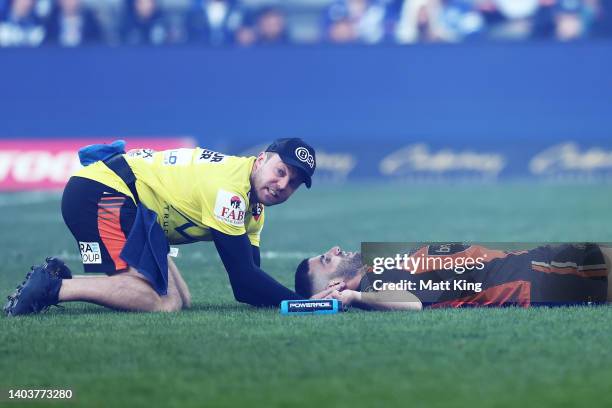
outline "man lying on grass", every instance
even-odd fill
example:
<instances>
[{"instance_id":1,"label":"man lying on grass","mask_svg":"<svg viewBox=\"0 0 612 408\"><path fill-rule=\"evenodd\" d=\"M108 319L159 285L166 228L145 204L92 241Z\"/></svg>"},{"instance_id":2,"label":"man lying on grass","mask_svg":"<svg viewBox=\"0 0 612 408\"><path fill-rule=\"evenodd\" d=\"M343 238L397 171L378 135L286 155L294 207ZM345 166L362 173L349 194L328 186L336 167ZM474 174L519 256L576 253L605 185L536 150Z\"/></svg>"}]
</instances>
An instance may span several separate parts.
<instances>
[{"instance_id":1,"label":"man lying on grass","mask_svg":"<svg viewBox=\"0 0 612 408\"><path fill-rule=\"evenodd\" d=\"M295 275L295 291L305 297L342 283L345 289L333 291L330 296L343 302L343 306L352 306L368 310L420 310L424 308L502 306L546 306L598 304L612 301L611 249L594 244L543 246L525 251L505 252L476 245L449 244L445 245L428 245L411 252L409 256L422 261L418 268L404 269L378 270L363 264L360 253L343 251L337 246L323 254L304 260L298 265ZM461 258L482 259L482 267L470 270L442 269L438 265L451 263Z\"/></svg>"}]
</instances>

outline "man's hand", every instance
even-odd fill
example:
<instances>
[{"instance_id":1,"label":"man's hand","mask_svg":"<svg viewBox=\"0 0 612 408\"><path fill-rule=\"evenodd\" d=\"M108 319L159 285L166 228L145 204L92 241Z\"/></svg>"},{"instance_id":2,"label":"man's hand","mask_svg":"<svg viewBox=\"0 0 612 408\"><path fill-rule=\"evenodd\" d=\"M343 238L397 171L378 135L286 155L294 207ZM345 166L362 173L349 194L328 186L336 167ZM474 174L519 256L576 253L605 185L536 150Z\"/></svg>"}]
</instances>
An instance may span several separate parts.
<instances>
[{"instance_id":1,"label":"man's hand","mask_svg":"<svg viewBox=\"0 0 612 408\"><path fill-rule=\"evenodd\" d=\"M346 289L348 290L335 290L330 294L331 298L341 301L343 306L349 306L353 304L361 301L361 292L356 291Z\"/></svg>"},{"instance_id":2,"label":"man's hand","mask_svg":"<svg viewBox=\"0 0 612 408\"><path fill-rule=\"evenodd\" d=\"M326 299L331 298L331 294L335 291L343 291L346 286L345 282L340 282L332 286L330 286L324 290L312 296L310 299Z\"/></svg>"}]
</instances>

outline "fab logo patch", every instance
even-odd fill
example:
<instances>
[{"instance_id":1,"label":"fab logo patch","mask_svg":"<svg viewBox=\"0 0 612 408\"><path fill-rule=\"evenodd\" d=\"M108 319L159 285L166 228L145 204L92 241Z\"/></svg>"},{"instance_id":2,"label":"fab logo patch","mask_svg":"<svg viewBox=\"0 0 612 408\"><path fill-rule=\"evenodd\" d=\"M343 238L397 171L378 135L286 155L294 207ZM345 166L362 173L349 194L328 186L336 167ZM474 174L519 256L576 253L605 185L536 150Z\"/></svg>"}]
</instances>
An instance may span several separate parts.
<instances>
[{"instance_id":1,"label":"fab logo patch","mask_svg":"<svg viewBox=\"0 0 612 408\"><path fill-rule=\"evenodd\" d=\"M223 190L219 190L217 194L214 213L217 220L232 225L239 226L243 226L244 224L246 208L246 202L241 196L235 193Z\"/></svg>"},{"instance_id":2,"label":"fab logo patch","mask_svg":"<svg viewBox=\"0 0 612 408\"><path fill-rule=\"evenodd\" d=\"M82 264L100 264L102 263L100 246L98 242L79 242L79 247L82 259Z\"/></svg>"}]
</instances>

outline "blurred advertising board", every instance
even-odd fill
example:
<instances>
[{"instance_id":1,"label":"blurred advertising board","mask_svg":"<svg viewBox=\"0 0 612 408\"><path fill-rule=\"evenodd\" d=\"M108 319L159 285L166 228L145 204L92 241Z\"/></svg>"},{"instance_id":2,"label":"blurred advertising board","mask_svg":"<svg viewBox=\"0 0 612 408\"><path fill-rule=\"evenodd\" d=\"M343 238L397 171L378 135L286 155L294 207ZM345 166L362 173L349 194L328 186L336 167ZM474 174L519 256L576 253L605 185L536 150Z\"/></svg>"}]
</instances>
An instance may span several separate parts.
<instances>
[{"instance_id":1,"label":"blurred advertising board","mask_svg":"<svg viewBox=\"0 0 612 408\"><path fill-rule=\"evenodd\" d=\"M467 140L453 139L439 140L408 138L405 142L385 140L381 138L374 143L351 143L333 144L329 142L314 143L317 153L317 168L315 179L330 181L359 180L419 182L444 182L451 181L490 182L518 180L573 182L612 181L612 140L580 140L562 139L534 140L529 143L503 142L496 140ZM266 148L264 143L252 147L234 150L243 155L252 155Z\"/></svg>"},{"instance_id":2,"label":"blurred advertising board","mask_svg":"<svg viewBox=\"0 0 612 408\"><path fill-rule=\"evenodd\" d=\"M116 139L126 140L128 149L139 148L150 148L156 150L161 150L180 147L192 147L195 143L192 139L183 137L147 138L141 137L137 138L104 137L98 138L44 139L0 139L0 190L9 191L61 189L68 179L80 166L77 152L81 147L96 143L109 143Z\"/></svg>"}]
</instances>

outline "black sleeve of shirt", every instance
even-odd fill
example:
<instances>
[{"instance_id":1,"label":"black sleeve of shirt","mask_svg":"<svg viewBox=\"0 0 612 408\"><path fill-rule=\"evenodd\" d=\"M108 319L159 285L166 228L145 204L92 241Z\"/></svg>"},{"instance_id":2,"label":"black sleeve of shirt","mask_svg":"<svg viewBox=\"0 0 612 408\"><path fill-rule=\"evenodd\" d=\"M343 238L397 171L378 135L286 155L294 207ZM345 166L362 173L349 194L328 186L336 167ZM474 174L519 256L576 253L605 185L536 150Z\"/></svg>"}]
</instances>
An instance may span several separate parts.
<instances>
[{"instance_id":1,"label":"black sleeve of shirt","mask_svg":"<svg viewBox=\"0 0 612 408\"><path fill-rule=\"evenodd\" d=\"M259 255L253 253L253 248L246 234L235 236L228 235L215 230L211 229L212 236L216 247L228 274L234 295L237 301L255 306L278 306L282 300L292 300L303 299L301 296L283 286L267 274L256 265Z\"/></svg>"},{"instance_id":2,"label":"black sleeve of shirt","mask_svg":"<svg viewBox=\"0 0 612 408\"><path fill-rule=\"evenodd\" d=\"M257 267L260 267L261 263L260 252L259 247L252 245L251 245L253 256L253 260L254 262Z\"/></svg>"}]
</instances>

